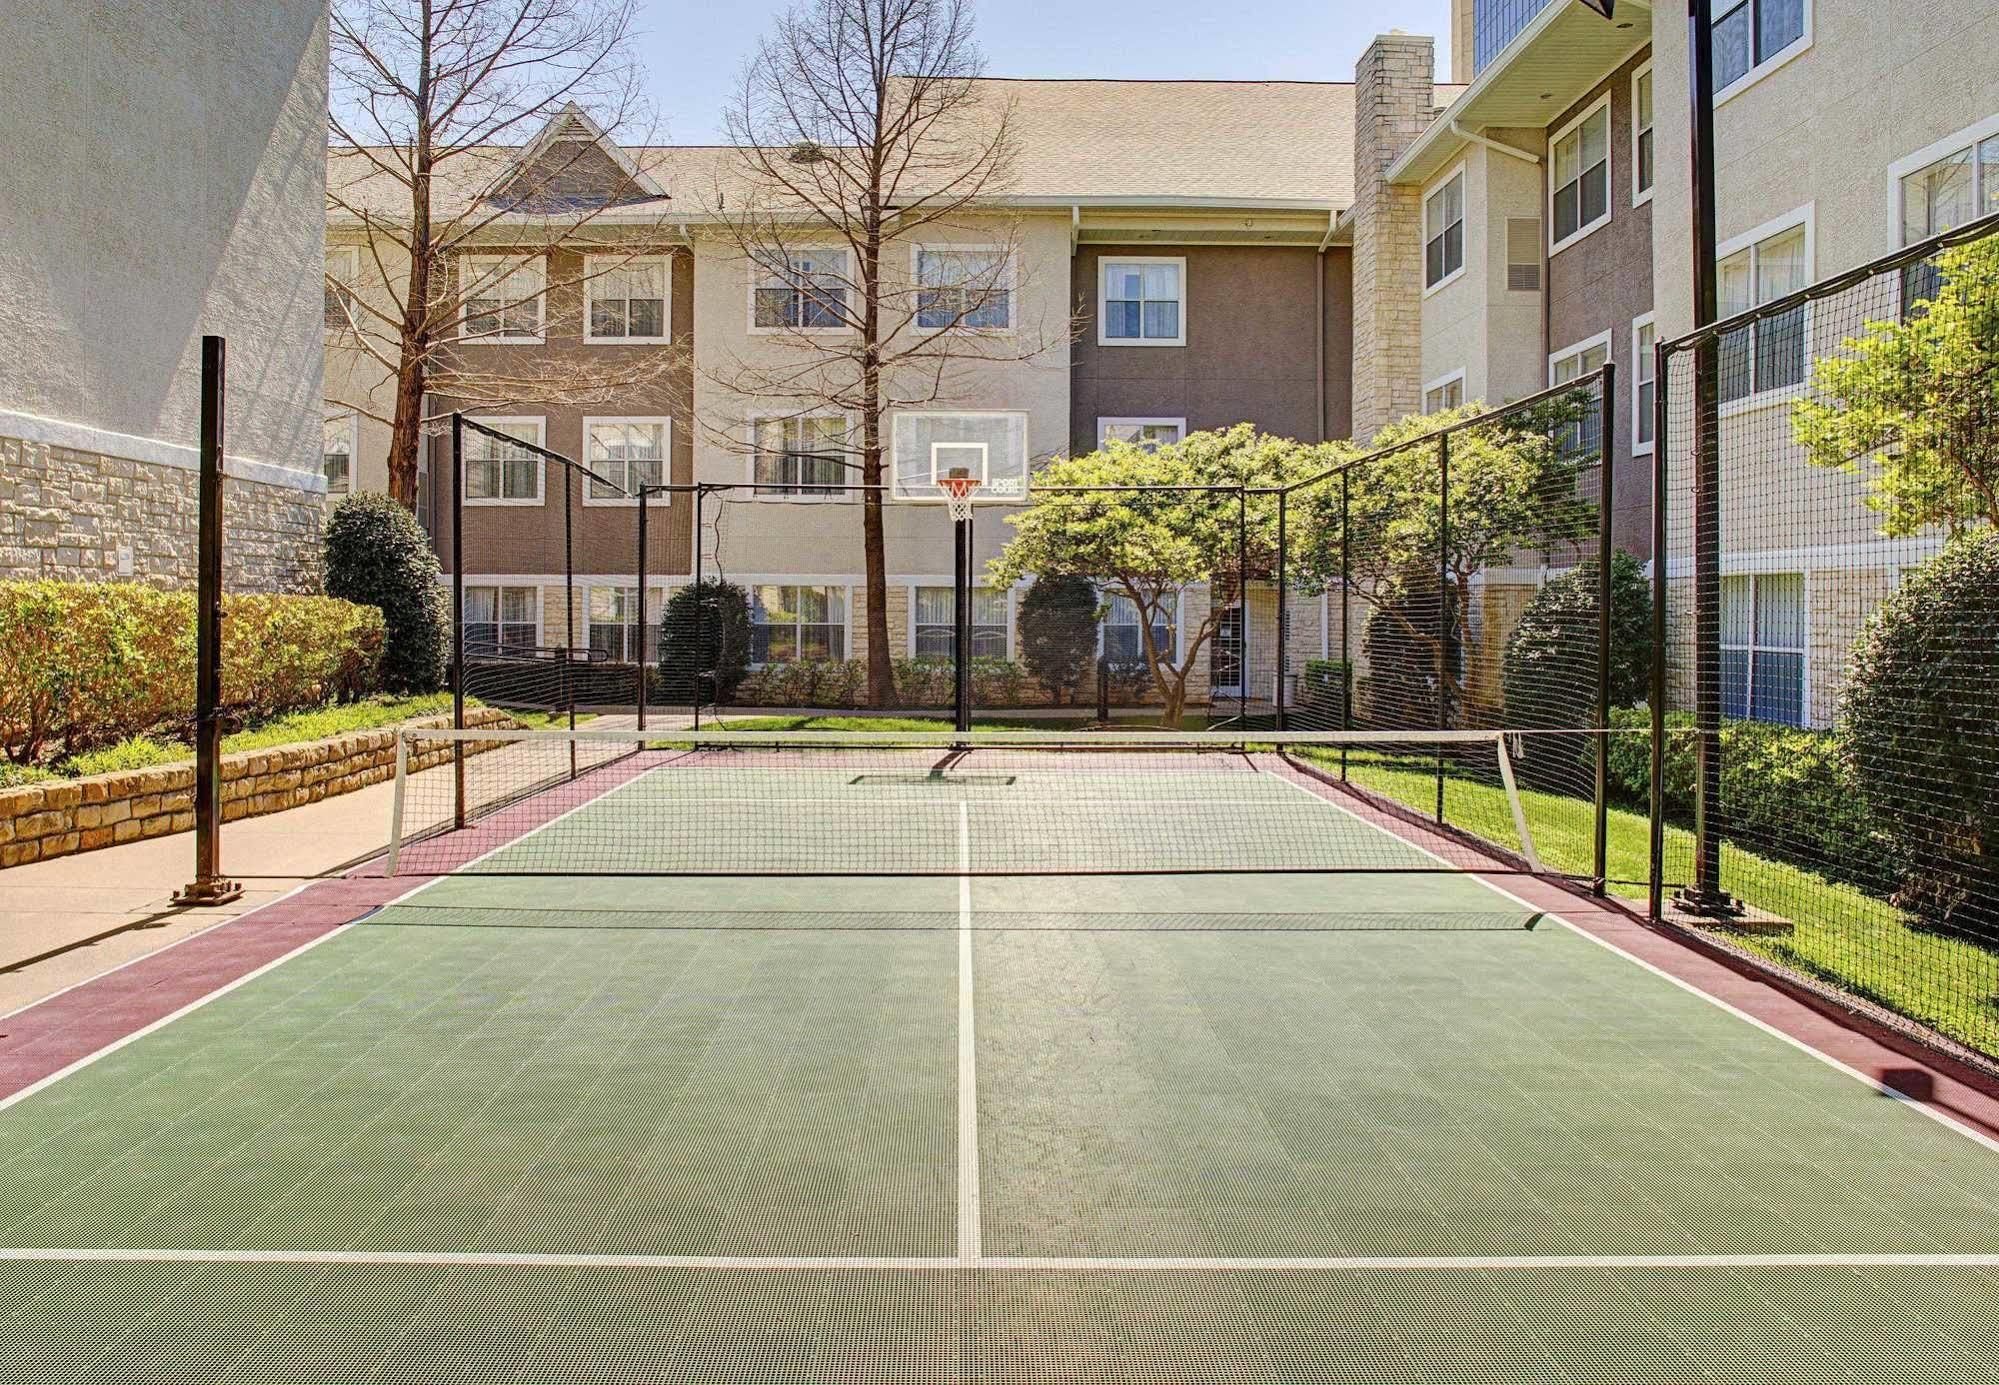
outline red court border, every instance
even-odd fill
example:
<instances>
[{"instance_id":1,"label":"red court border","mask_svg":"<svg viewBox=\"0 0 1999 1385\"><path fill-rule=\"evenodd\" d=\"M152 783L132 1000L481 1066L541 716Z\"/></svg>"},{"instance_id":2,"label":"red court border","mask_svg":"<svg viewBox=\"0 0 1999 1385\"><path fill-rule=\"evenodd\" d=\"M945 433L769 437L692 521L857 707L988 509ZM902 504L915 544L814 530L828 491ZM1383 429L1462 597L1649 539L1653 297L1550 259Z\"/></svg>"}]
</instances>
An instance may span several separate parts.
<instances>
[{"instance_id":1,"label":"red court border","mask_svg":"<svg viewBox=\"0 0 1999 1385\"><path fill-rule=\"evenodd\" d=\"M631 781L669 757L641 752L586 772L572 784L504 808L470 827L420 843L432 872L385 877L378 859L345 876L321 881L0 1018L0 1102L47 1080L435 879L441 871L464 865ZM1541 876L1473 871L1480 881L1564 920L1584 934L1737 1011L1879 1086L1989 1138L1999 1141L1999 1082L1863 1015L1850 1012L1718 947L1657 928L1615 907L1589 899ZM1463 857L1464 843L1376 806L1363 796L1272 757L1257 758L1299 787L1416 846L1452 858Z\"/></svg>"}]
</instances>

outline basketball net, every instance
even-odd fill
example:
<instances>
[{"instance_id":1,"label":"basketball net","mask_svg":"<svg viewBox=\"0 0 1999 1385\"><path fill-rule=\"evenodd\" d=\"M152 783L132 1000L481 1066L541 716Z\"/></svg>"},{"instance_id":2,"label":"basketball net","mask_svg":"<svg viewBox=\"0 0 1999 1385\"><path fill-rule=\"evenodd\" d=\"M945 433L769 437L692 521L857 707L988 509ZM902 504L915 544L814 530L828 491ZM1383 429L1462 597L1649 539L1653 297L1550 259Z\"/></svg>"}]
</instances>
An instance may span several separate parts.
<instances>
[{"instance_id":1,"label":"basketball net","mask_svg":"<svg viewBox=\"0 0 1999 1385\"><path fill-rule=\"evenodd\" d=\"M939 478L938 484L944 491L948 510L952 519L957 522L969 521L972 517L973 507L973 496L979 487L978 478L971 476L947 476Z\"/></svg>"}]
</instances>

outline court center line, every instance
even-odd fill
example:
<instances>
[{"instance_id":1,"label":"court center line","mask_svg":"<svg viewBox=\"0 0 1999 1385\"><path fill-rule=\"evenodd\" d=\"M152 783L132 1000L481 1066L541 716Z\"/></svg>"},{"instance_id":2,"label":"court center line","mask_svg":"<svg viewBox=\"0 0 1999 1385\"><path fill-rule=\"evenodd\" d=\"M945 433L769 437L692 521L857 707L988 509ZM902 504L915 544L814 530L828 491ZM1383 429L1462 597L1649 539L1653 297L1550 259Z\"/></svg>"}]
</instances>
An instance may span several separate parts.
<instances>
[{"instance_id":1,"label":"court center line","mask_svg":"<svg viewBox=\"0 0 1999 1385\"><path fill-rule=\"evenodd\" d=\"M979 1145L973 957L972 904L969 816L969 803L962 800L958 803L959 927L958 970L958 1165L957 1172L958 1192L957 1243L959 1264L977 1263L981 1254L981 1211L979 1189Z\"/></svg>"}]
</instances>

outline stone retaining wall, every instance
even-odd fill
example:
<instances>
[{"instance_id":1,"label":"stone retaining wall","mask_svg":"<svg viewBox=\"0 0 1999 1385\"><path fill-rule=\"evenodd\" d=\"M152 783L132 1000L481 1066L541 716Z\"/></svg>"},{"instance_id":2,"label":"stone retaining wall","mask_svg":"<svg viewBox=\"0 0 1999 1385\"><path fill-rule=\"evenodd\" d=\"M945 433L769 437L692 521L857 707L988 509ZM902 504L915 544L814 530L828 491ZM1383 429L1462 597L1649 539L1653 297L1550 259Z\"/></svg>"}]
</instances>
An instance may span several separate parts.
<instances>
[{"instance_id":1,"label":"stone retaining wall","mask_svg":"<svg viewBox=\"0 0 1999 1385\"><path fill-rule=\"evenodd\" d=\"M193 828L194 765L188 762L0 790L0 867L7 867ZM294 745L225 755L222 761L224 821L272 813L354 791L394 776L395 729L384 728ZM467 712L469 726L514 726L504 711L484 707ZM448 742L411 756L411 771L431 768L449 757ZM409 725L442 726L443 719L427 719Z\"/></svg>"}]
</instances>

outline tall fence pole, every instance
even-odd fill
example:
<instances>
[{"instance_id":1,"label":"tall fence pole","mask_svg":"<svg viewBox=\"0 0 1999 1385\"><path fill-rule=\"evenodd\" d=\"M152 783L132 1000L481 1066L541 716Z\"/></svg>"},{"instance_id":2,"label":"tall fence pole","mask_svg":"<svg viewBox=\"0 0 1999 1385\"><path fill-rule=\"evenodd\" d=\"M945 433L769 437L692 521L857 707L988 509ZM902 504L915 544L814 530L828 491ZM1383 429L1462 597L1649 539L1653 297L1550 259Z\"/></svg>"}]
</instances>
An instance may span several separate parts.
<instances>
[{"instance_id":1,"label":"tall fence pole","mask_svg":"<svg viewBox=\"0 0 1999 1385\"><path fill-rule=\"evenodd\" d=\"M573 468L565 465L562 469L563 476L565 639L562 664L562 693L567 715L567 726L572 733L576 727L575 681L573 666L576 654L574 631L577 609L577 593L574 581L573 550ZM577 773L577 746L573 736L568 740L569 776L574 779Z\"/></svg>"},{"instance_id":2,"label":"tall fence pole","mask_svg":"<svg viewBox=\"0 0 1999 1385\"><path fill-rule=\"evenodd\" d=\"M1439 618L1438 671L1436 701L1436 726L1440 732L1449 728L1449 699L1448 682L1451 665L1454 626L1449 584L1450 520L1450 433L1438 435L1439 519L1438 544ZM1445 816L1445 751L1440 742L1436 759L1435 819L1441 826Z\"/></svg>"},{"instance_id":3,"label":"tall fence pole","mask_svg":"<svg viewBox=\"0 0 1999 1385\"><path fill-rule=\"evenodd\" d=\"M646 646L653 627L647 616L646 605L647 579L647 516L649 489L641 484L638 490L637 541L638 549L636 562L638 623L638 649L634 652L628 651L638 667L638 679L636 693L636 712L637 730L646 730L648 698L649 661L646 655Z\"/></svg>"},{"instance_id":4,"label":"tall fence pole","mask_svg":"<svg viewBox=\"0 0 1999 1385\"><path fill-rule=\"evenodd\" d=\"M1238 484L1238 565L1235 620L1237 633L1235 655L1239 728L1246 731L1248 727L1248 694L1249 674L1248 661L1250 624L1249 605L1249 581L1246 503L1247 486Z\"/></svg>"},{"instance_id":5,"label":"tall fence pole","mask_svg":"<svg viewBox=\"0 0 1999 1385\"><path fill-rule=\"evenodd\" d=\"M1601 369L1599 471L1598 600L1593 802L1593 893L1601 898L1606 893L1608 880L1608 820L1607 811L1612 621L1614 534L1614 507L1616 367L1607 359Z\"/></svg>"},{"instance_id":6,"label":"tall fence pole","mask_svg":"<svg viewBox=\"0 0 1999 1385\"><path fill-rule=\"evenodd\" d=\"M466 667L465 651L463 533L465 511L463 450L464 422L462 412L453 412L451 427L452 516L451 521L452 609L452 645L451 678L453 702L453 729L462 731L465 726ZM462 830L467 824L466 782L466 747L462 738L453 738L454 799L454 826Z\"/></svg>"},{"instance_id":7,"label":"tall fence pole","mask_svg":"<svg viewBox=\"0 0 1999 1385\"><path fill-rule=\"evenodd\" d=\"M1288 671L1288 559L1287 492L1280 490L1277 495L1276 637L1277 641L1276 676L1274 692L1275 714L1275 727L1280 733L1286 729L1286 683Z\"/></svg>"},{"instance_id":8,"label":"tall fence pole","mask_svg":"<svg viewBox=\"0 0 1999 1385\"><path fill-rule=\"evenodd\" d=\"M1352 730L1354 678L1350 632L1351 603L1350 584L1350 474L1343 470L1340 477L1340 574L1339 589L1341 601L1341 731ZM1348 779L1349 747L1343 740L1340 749L1340 771L1342 782Z\"/></svg>"},{"instance_id":9,"label":"tall fence pole","mask_svg":"<svg viewBox=\"0 0 1999 1385\"><path fill-rule=\"evenodd\" d=\"M1664 792L1667 610L1668 540L1667 504L1668 444L1667 440L1669 357L1664 341L1655 344L1651 532L1651 613L1649 686L1648 690L1650 746L1648 808L1648 917L1657 922L1663 915L1664 877Z\"/></svg>"},{"instance_id":10,"label":"tall fence pole","mask_svg":"<svg viewBox=\"0 0 1999 1385\"><path fill-rule=\"evenodd\" d=\"M223 473L225 438L226 344L222 336L203 336L200 386L195 743L195 878L172 898L180 905L217 905L241 898L242 886L220 874L222 701Z\"/></svg>"},{"instance_id":11,"label":"tall fence pole","mask_svg":"<svg viewBox=\"0 0 1999 1385\"><path fill-rule=\"evenodd\" d=\"M705 490L697 486L694 496L692 551L690 564L695 591L693 644L690 668L692 729L700 731L702 664L705 655L705 629L704 610L706 595L701 591L703 579L704 515Z\"/></svg>"}]
</instances>

